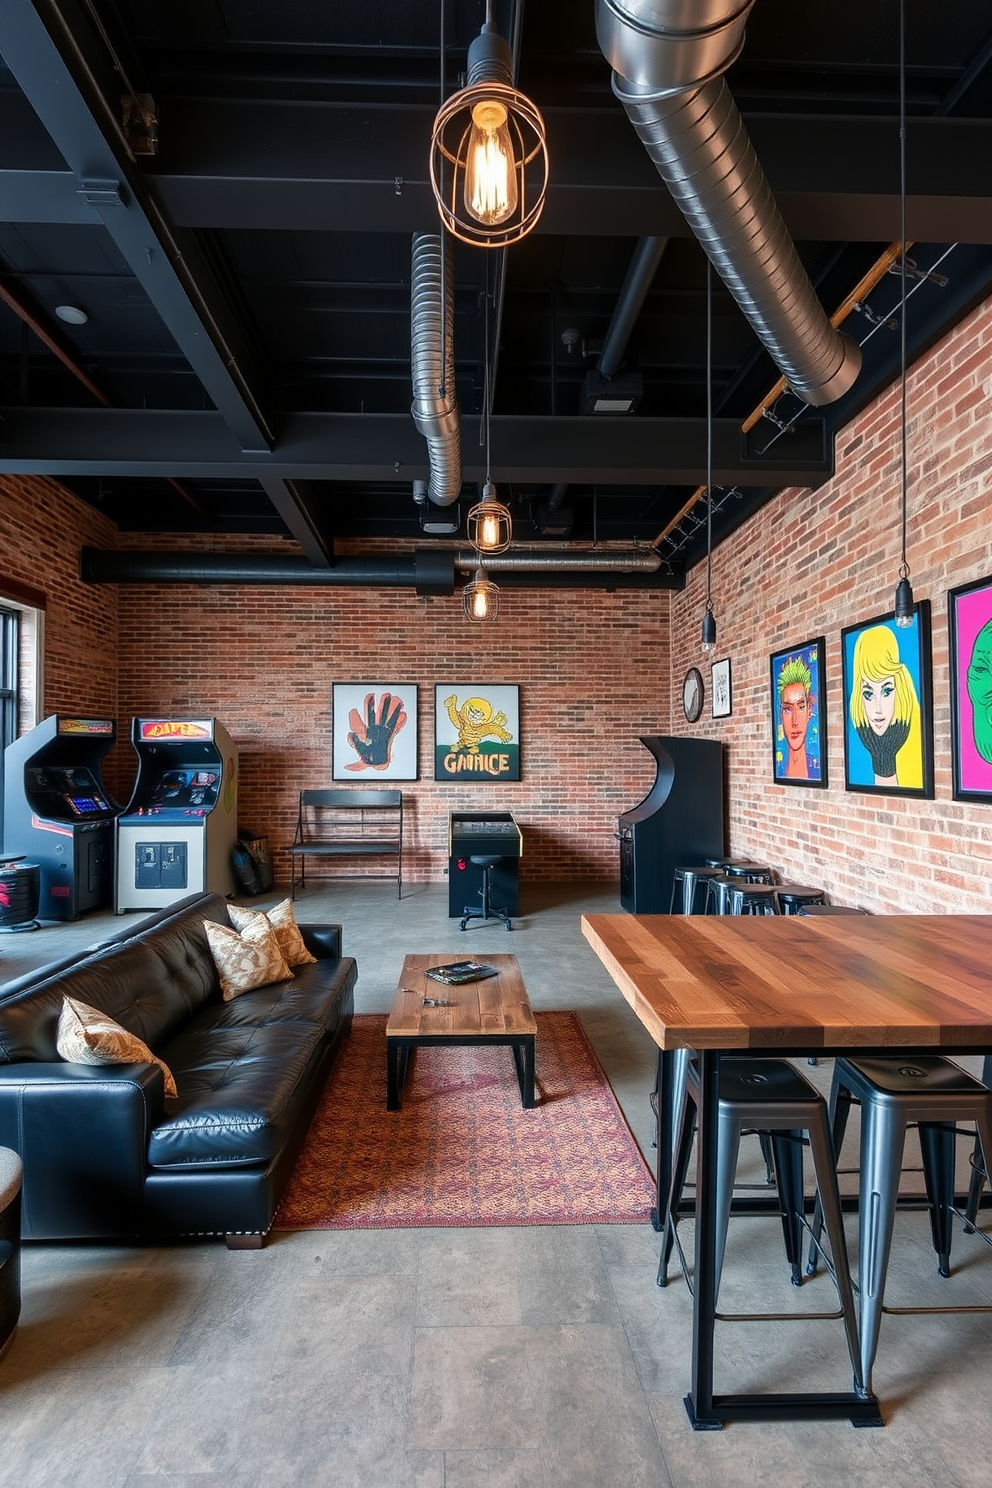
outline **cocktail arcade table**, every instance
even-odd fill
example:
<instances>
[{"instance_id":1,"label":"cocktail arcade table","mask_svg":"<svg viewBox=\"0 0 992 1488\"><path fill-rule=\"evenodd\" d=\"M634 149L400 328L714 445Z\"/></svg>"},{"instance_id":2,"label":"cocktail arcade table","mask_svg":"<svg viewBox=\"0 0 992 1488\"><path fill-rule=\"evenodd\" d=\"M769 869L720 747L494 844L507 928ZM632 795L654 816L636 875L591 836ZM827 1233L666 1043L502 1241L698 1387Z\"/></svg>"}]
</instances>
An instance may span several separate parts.
<instances>
[{"instance_id":1,"label":"cocktail arcade table","mask_svg":"<svg viewBox=\"0 0 992 1488\"><path fill-rule=\"evenodd\" d=\"M582 932L659 1048L661 1108L664 1124L672 1120L665 1099L667 1066L678 1048L697 1050L701 1092L698 1129L691 1388L685 1404L694 1429L716 1429L725 1420L849 1418L857 1425L882 1425L877 1399L862 1390L742 1395L714 1395L713 1376L716 1287L716 1171L720 1056L725 1052L804 1057L857 1053L908 1054L921 1050L952 1054L983 1053L992 1047L992 916L675 916L583 915ZM670 1140L658 1132L659 1188L670 1165Z\"/></svg>"},{"instance_id":2,"label":"cocktail arcade table","mask_svg":"<svg viewBox=\"0 0 992 1488\"><path fill-rule=\"evenodd\" d=\"M516 957L511 954L486 955L484 965L496 967L497 976L452 986L427 977L427 969L456 960L450 953L408 955L404 960L399 986L387 1024L387 1110L399 1110L410 1048L443 1045L508 1045L512 1050L524 1109L535 1105L535 1053L536 1023Z\"/></svg>"}]
</instances>

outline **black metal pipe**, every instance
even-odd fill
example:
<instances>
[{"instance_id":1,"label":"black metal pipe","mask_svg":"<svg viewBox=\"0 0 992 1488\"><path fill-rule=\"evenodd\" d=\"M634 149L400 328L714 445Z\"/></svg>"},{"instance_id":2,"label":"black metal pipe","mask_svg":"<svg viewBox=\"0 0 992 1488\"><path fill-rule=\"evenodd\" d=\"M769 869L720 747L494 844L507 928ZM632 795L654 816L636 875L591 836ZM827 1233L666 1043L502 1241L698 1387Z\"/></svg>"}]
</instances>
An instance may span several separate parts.
<instances>
[{"instance_id":1,"label":"black metal pipe","mask_svg":"<svg viewBox=\"0 0 992 1488\"><path fill-rule=\"evenodd\" d=\"M199 553L125 549L109 551L84 546L79 553L79 577L88 584L182 584L203 585L398 588L414 588L418 595L451 595L456 588L456 552L449 549L423 549L408 557L395 556L338 558L331 568L315 567L306 558L288 555ZM610 590L617 588L682 588L685 578L661 571L640 573L609 570L545 571L537 559L533 571L521 570L499 575L499 584L517 588L554 588L567 587Z\"/></svg>"},{"instance_id":2,"label":"black metal pipe","mask_svg":"<svg viewBox=\"0 0 992 1488\"><path fill-rule=\"evenodd\" d=\"M638 241L621 290L597 365L599 372L606 378L612 378L623 360L631 334L639 316L668 242L667 237L645 236Z\"/></svg>"}]
</instances>

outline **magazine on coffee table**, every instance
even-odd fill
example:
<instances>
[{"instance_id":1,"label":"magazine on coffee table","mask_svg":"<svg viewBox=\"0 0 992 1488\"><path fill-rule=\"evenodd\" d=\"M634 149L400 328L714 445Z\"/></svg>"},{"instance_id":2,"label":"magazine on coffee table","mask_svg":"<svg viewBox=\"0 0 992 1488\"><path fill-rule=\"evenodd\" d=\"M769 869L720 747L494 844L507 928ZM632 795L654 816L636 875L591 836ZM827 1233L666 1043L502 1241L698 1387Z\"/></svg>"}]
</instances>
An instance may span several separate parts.
<instances>
[{"instance_id":1,"label":"magazine on coffee table","mask_svg":"<svg viewBox=\"0 0 992 1488\"><path fill-rule=\"evenodd\" d=\"M459 985L498 975L498 968L469 960L443 964L427 970L426 976L431 979L449 985Z\"/></svg>"}]
</instances>

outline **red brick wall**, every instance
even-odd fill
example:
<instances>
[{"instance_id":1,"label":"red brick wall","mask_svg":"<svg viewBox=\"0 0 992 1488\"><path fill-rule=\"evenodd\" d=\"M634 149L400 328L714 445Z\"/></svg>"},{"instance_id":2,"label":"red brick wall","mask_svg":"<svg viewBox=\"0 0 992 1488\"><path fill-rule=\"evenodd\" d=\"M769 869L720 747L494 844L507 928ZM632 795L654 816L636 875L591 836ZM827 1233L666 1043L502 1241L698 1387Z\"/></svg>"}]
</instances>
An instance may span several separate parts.
<instances>
[{"instance_id":1,"label":"red brick wall","mask_svg":"<svg viewBox=\"0 0 992 1488\"><path fill-rule=\"evenodd\" d=\"M460 596L417 598L413 590L247 587L140 587L119 591L121 715L218 716L240 749L239 821L268 837L279 877L289 876L285 848L292 839L299 788L331 785L331 684L406 680L419 684L419 781L402 783L406 807L404 876L411 881L441 881L446 865L449 810L512 810L524 832L524 880L613 879L617 877L616 817L646 794L655 770L636 735L660 730L668 705L664 592L627 592L506 590L495 627L469 626L462 618ZM520 684L522 780L504 785L433 782L434 684L469 681ZM211 549L272 550L273 543L227 538L210 542ZM129 546L164 546L165 540L128 538Z\"/></svg>"},{"instance_id":2,"label":"red brick wall","mask_svg":"<svg viewBox=\"0 0 992 1488\"><path fill-rule=\"evenodd\" d=\"M908 377L909 558L915 596L932 604L935 800L929 801L845 791L840 629L892 610L899 558L900 469L899 388L893 386L837 437L836 476L817 492L791 491L764 509L714 555L712 588L719 642L711 658L702 656L698 641L705 594L704 565L695 568L684 593L672 597L672 729L723 739L729 755L730 849L772 864L795 882L824 886L836 901L887 912L992 912L992 806L952 801L946 591L992 572L992 418L992 300L966 319ZM829 789L812 789L772 784L769 654L821 634L826 636ZM733 663L733 717L715 721L710 718L709 661L726 657ZM704 716L693 729L683 723L678 699L685 668L698 664L708 685Z\"/></svg>"},{"instance_id":3,"label":"red brick wall","mask_svg":"<svg viewBox=\"0 0 992 1488\"><path fill-rule=\"evenodd\" d=\"M117 717L117 593L112 587L98 589L80 582L77 575L78 554L81 545L114 546L117 528L108 520L73 497L54 481L40 478L22 479L0 475L0 597L7 579L44 595L44 685L39 717L60 713L99 717Z\"/></svg>"}]
</instances>

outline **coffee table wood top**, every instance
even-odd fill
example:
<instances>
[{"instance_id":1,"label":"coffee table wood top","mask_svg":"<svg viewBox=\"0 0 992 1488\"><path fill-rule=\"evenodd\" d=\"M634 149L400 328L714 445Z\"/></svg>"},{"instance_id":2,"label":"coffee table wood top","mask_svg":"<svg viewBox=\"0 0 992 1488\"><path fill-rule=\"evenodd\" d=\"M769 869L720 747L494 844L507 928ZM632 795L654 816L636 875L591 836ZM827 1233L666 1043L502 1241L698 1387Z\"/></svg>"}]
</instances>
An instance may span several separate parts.
<instances>
[{"instance_id":1,"label":"coffee table wood top","mask_svg":"<svg viewBox=\"0 0 992 1488\"><path fill-rule=\"evenodd\" d=\"M449 985L427 978L428 968L463 958L447 953L407 955L404 960L399 986L386 1027L386 1037L445 1039L446 1034L456 1041L469 1036L482 1039L488 1035L505 1041L509 1036L532 1037L536 1034L536 1023L516 957L511 954L494 954L476 958L480 963L497 967L498 976L460 985ZM424 1003L425 997L443 1001L447 1006L427 1007Z\"/></svg>"},{"instance_id":2,"label":"coffee table wood top","mask_svg":"<svg viewBox=\"0 0 992 1488\"><path fill-rule=\"evenodd\" d=\"M979 1049L992 1047L992 916L683 916L635 916L628 914L582 916L582 932L659 1048L811 1052L817 1049Z\"/></svg>"}]
</instances>

